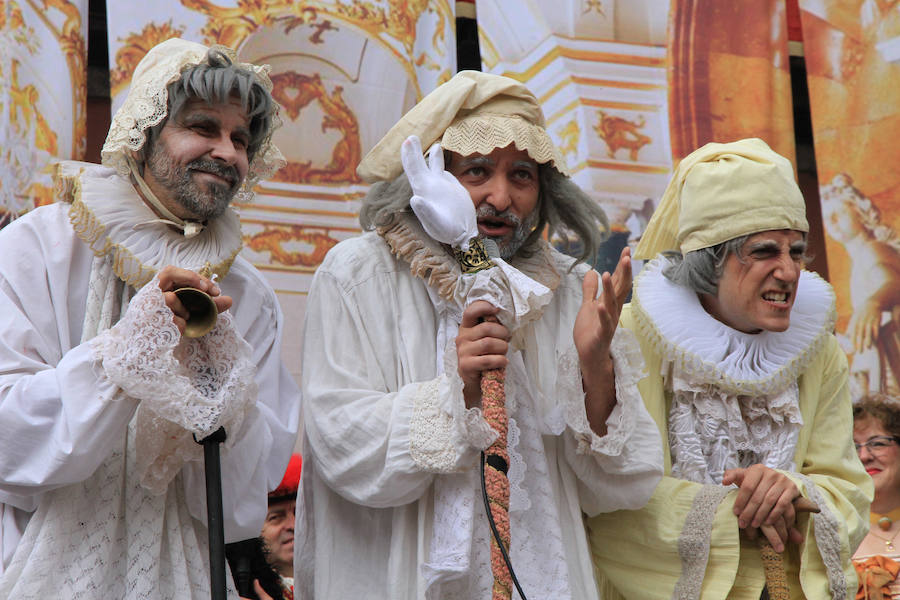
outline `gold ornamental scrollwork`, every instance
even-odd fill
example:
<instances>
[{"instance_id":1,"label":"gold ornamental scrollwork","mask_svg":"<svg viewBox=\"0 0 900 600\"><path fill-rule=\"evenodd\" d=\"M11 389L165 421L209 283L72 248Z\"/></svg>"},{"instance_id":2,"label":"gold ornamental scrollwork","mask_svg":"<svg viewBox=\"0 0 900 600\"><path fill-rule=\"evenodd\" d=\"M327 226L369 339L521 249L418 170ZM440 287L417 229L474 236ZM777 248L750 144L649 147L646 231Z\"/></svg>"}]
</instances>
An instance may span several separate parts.
<instances>
[{"instance_id":1,"label":"gold ornamental scrollwork","mask_svg":"<svg viewBox=\"0 0 900 600\"><path fill-rule=\"evenodd\" d=\"M348 2L317 0L298 1L286 0L239 0L234 7L223 7L207 0L181 0L183 6L209 17L201 32L207 44L223 44L237 49L254 33L264 27L281 26L288 32L302 25L312 26L315 30L313 43L319 43L323 38L323 33L341 23L346 23L362 30L391 53L406 70L419 98L422 94L415 75L416 61L434 71L441 67L435 62L414 54L417 24L423 13L432 12L438 18L431 44L436 55L445 55L445 31L452 17L448 3L425 0L388 0L380 4L369 0L352 0Z\"/></svg>"},{"instance_id":2,"label":"gold ornamental scrollwork","mask_svg":"<svg viewBox=\"0 0 900 600\"><path fill-rule=\"evenodd\" d=\"M11 64L11 72L9 76L9 83L10 102L9 113L10 119L14 124L19 122L17 116L21 116L21 123L23 132L34 131L34 143L35 147L48 153L53 156L58 156L58 143L57 136L39 110L39 90L33 85L20 86L18 74L20 65L19 61L12 59Z\"/></svg>"},{"instance_id":3,"label":"gold ornamental scrollwork","mask_svg":"<svg viewBox=\"0 0 900 600\"><path fill-rule=\"evenodd\" d=\"M320 230L311 232L307 227L300 225L266 227L261 233L244 236L245 247L259 253L269 252L272 262L286 266L313 269L320 265L326 254L338 241ZM312 251L308 252L287 251L282 245L290 242L307 244L313 246Z\"/></svg>"},{"instance_id":4,"label":"gold ornamental scrollwork","mask_svg":"<svg viewBox=\"0 0 900 600\"><path fill-rule=\"evenodd\" d=\"M273 180L297 183L357 183L361 181L355 170L361 159L362 152L357 118L342 97L343 88L337 85L329 95L318 73L309 76L290 71L272 75L273 87L272 96L284 107L285 116L294 121L299 117L300 111L314 101L318 103L325 114L321 127L323 133L329 130L337 130L342 134L341 140L334 147L329 164L322 168L313 167L311 162L304 163L291 161L273 176Z\"/></svg>"},{"instance_id":5,"label":"gold ornamental scrollwork","mask_svg":"<svg viewBox=\"0 0 900 600\"><path fill-rule=\"evenodd\" d=\"M158 44L169 39L182 36L185 30L173 26L170 21L159 25L152 23L147 24L140 33L133 33L119 40L124 42L123 46L117 51L114 61L115 65L110 74L111 95L115 97L129 85L134 71L141 59L146 55L149 50Z\"/></svg>"}]
</instances>

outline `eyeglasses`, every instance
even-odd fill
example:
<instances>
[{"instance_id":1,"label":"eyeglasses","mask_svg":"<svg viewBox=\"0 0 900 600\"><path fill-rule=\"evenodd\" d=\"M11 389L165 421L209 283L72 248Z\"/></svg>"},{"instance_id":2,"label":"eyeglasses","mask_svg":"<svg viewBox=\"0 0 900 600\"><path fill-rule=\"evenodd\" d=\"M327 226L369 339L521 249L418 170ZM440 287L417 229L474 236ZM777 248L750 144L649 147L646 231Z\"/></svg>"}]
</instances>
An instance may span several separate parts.
<instances>
[{"instance_id":1,"label":"eyeglasses","mask_svg":"<svg viewBox=\"0 0 900 600\"><path fill-rule=\"evenodd\" d=\"M872 454L884 452L887 448L896 444L898 439L890 436L876 436L861 444L856 442L854 445L858 454L863 448L867 448Z\"/></svg>"}]
</instances>

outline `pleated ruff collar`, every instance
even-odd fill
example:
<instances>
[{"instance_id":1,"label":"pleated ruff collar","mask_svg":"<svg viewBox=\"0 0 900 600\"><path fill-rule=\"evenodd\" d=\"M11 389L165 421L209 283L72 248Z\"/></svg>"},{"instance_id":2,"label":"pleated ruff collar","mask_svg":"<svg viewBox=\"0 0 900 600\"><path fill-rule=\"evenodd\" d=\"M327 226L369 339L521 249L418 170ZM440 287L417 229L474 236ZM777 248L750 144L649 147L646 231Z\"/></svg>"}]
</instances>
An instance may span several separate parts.
<instances>
[{"instance_id":1,"label":"pleated ruff collar","mask_svg":"<svg viewBox=\"0 0 900 600\"><path fill-rule=\"evenodd\" d=\"M830 285L813 272L801 271L789 327L786 331L751 334L740 332L718 321L704 310L695 292L671 282L661 274L669 259L660 257L645 265L635 282L632 303L638 330L664 358L696 383L714 384L724 391L737 395L766 396L780 392L801 375L832 333L836 317L834 293Z\"/></svg>"},{"instance_id":2,"label":"pleated ruff collar","mask_svg":"<svg viewBox=\"0 0 900 600\"><path fill-rule=\"evenodd\" d=\"M142 287L164 266L172 265L197 271L209 263L214 274L223 279L242 247L240 223L237 214L229 207L222 216L211 221L201 233L188 239L179 231L160 221L158 216L144 204L129 181L109 168L92 165L83 169L72 181L70 219L77 236L90 246L97 256L110 254L116 276L136 289Z\"/></svg>"},{"instance_id":3,"label":"pleated ruff collar","mask_svg":"<svg viewBox=\"0 0 900 600\"><path fill-rule=\"evenodd\" d=\"M413 275L422 279L437 290L440 297L447 301L459 301L462 272L456 259L438 242L428 236L414 215L404 213L397 218L393 224L376 230L389 245L393 254L398 258L410 264L410 270ZM508 263L532 279L554 292L561 282L561 276L550 246L547 242L541 239L531 247L532 251L529 257L517 255Z\"/></svg>"}]
</instances>

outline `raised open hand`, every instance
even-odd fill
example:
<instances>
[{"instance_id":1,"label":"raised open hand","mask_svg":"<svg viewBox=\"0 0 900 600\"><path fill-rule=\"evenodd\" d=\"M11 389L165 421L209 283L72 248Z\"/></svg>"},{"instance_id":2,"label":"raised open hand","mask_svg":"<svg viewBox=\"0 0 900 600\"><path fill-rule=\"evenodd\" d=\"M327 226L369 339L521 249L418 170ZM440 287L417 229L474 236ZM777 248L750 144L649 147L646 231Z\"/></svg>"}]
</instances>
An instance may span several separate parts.
<instances>
[{"instance_id":1,"label":"raised open hand","mask_svg":"<svg viewBox=\"0 0 900 600\"><path fill-rule=\"evenodd\" d=\"M573 335L584 375L593 367L609 359L609 350L618 322L622 307L630 289L632 280L630 250L627 246L622 252L615 271L612 275L605 273L599 278L603 288L602 293L597 297L599 285L597 271L591 271L586 275L583 284L583 292L582 305L576 318Z\"/></svg>"},{"instance_id":2,"label":"raised open hand","mask_svg":"<svg viewBox=\"0 0 900 600\"><path fill-rule=\"evenodd\" d=\"M429 148L427 164L423 155L419 138L413 135L407 138L401 146L401 162L412 187L413 195L410 201L411 207L429 236L440 242L462 250L468 250L468 241L478 235L475 207L469 193L452 174L444 170L443 151L438 141Z\"/></svg>"}]
</instances>

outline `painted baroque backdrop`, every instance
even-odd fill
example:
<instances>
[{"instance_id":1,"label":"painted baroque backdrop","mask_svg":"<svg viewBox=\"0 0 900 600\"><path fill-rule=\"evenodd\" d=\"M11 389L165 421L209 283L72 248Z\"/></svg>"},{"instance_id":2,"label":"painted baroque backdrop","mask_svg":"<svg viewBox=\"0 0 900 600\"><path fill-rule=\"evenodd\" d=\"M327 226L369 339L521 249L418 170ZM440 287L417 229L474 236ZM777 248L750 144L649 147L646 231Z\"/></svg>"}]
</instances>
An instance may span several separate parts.
<instances>
[{"instance_id":1,"label":"painted baroque backdrop","mask_svg":"<svg viewBox=\"0 0 900 600\"><path fill-rule=\"evenodd\" d=\"M518 78L535 92L544 107L549 129L578 181L609 213L615 233L597 264L604 269L624 244L636 242L679 159L706 142L760 136L785 156L795 157L785 0L476 0L483 70ZM235 47L243 60L269 63L284 124L275 138L290 164L262 185L254 203L241 207L246 257L265 273L277 291L287 318L286 357L298 357L305 300L312 274L326 252L340 240L359 234L358 207L366 188L354 174L359 160L407 109L455 72L455 2L448 0L162 0L153 3L107 1L112 109L117 109L127 90L132 69L151 46L172 36ZM852 362L856 395L878 389L898 394L900 290L900 155L892 145L900 136L900 0L799 0L830 278L838 293L838 333ZM83 158L86 138L86 0L0 0L0 224L33 206L53 201L49 166L55 158ZM468 16L473 3L460 3Z\"/></svg>"}]
</instances>

